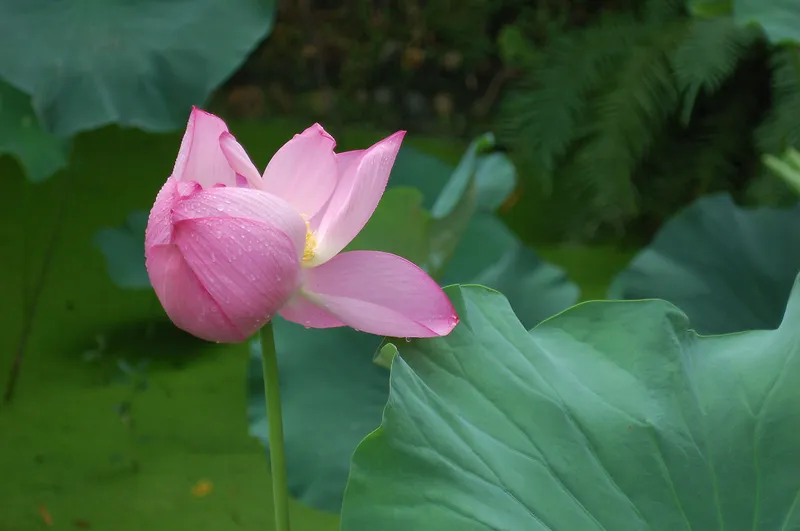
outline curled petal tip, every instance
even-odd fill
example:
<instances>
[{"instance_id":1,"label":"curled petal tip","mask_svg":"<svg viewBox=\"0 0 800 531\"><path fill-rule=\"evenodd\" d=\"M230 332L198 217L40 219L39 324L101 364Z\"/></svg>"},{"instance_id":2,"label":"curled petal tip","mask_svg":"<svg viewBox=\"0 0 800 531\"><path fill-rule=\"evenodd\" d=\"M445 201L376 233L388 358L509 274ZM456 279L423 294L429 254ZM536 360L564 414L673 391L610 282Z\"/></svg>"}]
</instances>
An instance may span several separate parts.
<instances>
[{"instance_id":1,"label":"curled petal tip","mask_svg":"<svg viewBox=\"0 0 800 531\"><path fill-rule=\"evenodd\" d=\"M177 181L195 181L205 188L209 188L219 183L230 185L235 185L235 174L229 165L219 147L219 137L221 133L229 129L221 118L193 106L181 143L172 174Z\"/></svg>"},{"instance_id":2,"label":"curled petal tip","mask_svg":"<svg viewBox=\"0 0 800 531\"><path fill-rule=\"evenodd\" d=\"M336 144L334 137L326 131L322 125L318 123L315 123L309 127L297 136L308 136L316 134L325 138L329 140L333 143L334 148Z\"/></svg>"},{"instance_id":3,"label":"curled petal tip","mask_svg":"<svg viewBox=\"0 0 800 531\"><path fill-rule=\"evenodd\" d=\"M336 159L334 152L335 142L332 136L328 135L319 124L314 124L301 133L297 134L278 150L269 162L262 176L263 190L284 199L301 213L311 218L327 203L336 185L338 175Z\"/></svg>"},{"instance_id":4,"label":"curled petal tip","mask_svg":"<svg viewBox=\"0 0 800 531\"><path fill-rule=\"evenodd\" d=\"M234 170L237 175L237 186L241 184L238 176L244 178L251 188L261 189L263 183L260 174L242 146L230 132L224 130L219 137L219 146L230 167Z\"/></svg>"}]
</instances>

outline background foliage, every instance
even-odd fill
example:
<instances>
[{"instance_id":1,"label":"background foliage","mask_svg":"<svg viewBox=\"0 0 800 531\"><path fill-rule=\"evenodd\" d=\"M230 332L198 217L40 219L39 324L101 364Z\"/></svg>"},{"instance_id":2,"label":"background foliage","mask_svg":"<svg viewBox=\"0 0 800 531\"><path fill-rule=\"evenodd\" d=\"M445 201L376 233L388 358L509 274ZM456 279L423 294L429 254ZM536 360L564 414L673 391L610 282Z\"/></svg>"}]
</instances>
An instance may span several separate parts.
<instances>
[{"instance_id":1,"label":"background foliage","mask_svg":"<svg viewBox=\"0 0 800 531\"><path fill-rule=\"evenodd\" d=\"M785 15L778 2L756 8L752 2L740 2L712 13L694 12L680 1L648 0L626 9L604 13L580 29L565 32L548 43L541 54L532 58L515 90L508 94L500 118L503 134L528 172L531 196L546 200L546 208L525 213L528 224L544 227L544 220L565 209L574 214L538 231L545 238L593 239L632 232L634 236L649 237L661 221L696 197L719 190L729 191L740 201L776 203L787 198L784 186L762 172L759 153L777 153L797 143L800 132L798 34L774 36L770 21ZM751 21L754 11L765 19L766 26L743 24Z\"/></svg>"}]
</instances>

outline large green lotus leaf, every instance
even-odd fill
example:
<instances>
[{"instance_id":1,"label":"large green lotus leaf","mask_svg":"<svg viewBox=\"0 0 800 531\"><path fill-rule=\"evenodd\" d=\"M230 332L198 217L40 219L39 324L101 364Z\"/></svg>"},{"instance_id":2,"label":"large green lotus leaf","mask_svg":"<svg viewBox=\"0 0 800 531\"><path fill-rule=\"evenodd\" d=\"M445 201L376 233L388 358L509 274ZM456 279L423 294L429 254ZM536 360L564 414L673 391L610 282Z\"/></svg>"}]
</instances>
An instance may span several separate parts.
<instances>
[{"instance_id":1,"label":"large green lotus leaf","mask_svg":"<svg viewBox=\"0 0 800 531\"><path fill-rule=\"evenodd\" d=\"M797 0L733 0L733 15L735 20L743 25L755 23L761 26L770 41L777 44L783 44L787 43L800 44L800 9Z\"/></svg>"},{"instance_id":2,"label":"large green lotus leaf","mask_svg":"<svg viewBox=\"0 0 800 531\"><path fill-rule=\"evenodd\" d=\"M0 77L31 96L36 113L47 129L64 136L114 122L154 132L184 128L191 105L202 105L213 90L237 69L256 45L270 32L273 24L275 0L146 0L133 3L121 0L77 1L26 0L4 2L0 22L3 44L0 48Z\"/></svg>"},{"instance_id":3,"label":"large green lotus leaf","mask_svg":"<svg viewBox=\"0 0 800 531\"><path fill-rule=\"evenodd\" d=\"M793 294L781 329L701 338L691 331L686 315L662 300L591 302L574 307L528 331L516 319L507 301L500 294L478 286L449 288L462 320L449 337L402 344L392 367L389 398L380 428L365 439L355 452L342 510L342 530L421 531L523 530L530 531L750 530L771 531L800 529L800 511L796 510L800 489L800 429L800 289Z\"/></svg>"},{"instance_id":4,"label":"large green lotus leaf","mask_svg":"<svg viewBox=\"0 0 800 531\"><path fill-rule=\"evenodd\" d=\"M626 269L617 276L609 290L609 299L663 298L670 301L687 313L695 330L704 334L718 334L754 329L772 329L778 326L795 277L800 269L800 206L790 209L761 208L749 209L737 206L727 193L701 198L666 223L649 246L638 254Z\"/></svg>"},{"instance_id":5,"label":"large green lotus leaf","mask_svg":"<svg viewBox=\"0 0 800 531\"><path fill-rule=\"evenodd\" d=\"M0 81L0 155L9 154L17 158L28 179L33 182L41 182L67 165L67 142L62 139L43 130L38 121L31 106L30 97L7 83Z\"/></svg>"}]
</instances>

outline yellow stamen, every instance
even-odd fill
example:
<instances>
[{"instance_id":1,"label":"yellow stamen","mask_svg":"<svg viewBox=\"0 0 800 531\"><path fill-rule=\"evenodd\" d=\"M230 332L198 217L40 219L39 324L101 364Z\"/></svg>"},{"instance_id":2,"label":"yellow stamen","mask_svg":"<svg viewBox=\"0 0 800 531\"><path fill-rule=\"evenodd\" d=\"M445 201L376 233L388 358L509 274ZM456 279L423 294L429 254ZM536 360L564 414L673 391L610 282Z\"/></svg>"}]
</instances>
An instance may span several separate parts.
<instances>
[{"instance_id":1,"label":"yellow stamen","mask_svg":"<svg viewBox=\"0 0 800 531\"><path fill-rule=\"evenodd\" d=\"M302 259L303 262L307 262L313 259L315 255L315 249L317 244L315 236L311 229L310 223L307 219L305 222L307 230L306 235L305 246Z\"/></svg>"}]
</instances>

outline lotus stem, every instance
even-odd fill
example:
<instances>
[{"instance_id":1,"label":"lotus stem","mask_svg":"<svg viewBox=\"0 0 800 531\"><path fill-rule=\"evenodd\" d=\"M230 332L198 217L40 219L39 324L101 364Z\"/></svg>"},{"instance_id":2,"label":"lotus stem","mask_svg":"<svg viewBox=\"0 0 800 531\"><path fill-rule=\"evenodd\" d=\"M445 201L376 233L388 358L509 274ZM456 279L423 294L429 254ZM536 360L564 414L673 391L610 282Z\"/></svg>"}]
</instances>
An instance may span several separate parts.
<instances>
[{"instance_id":1,"label":"lotus stem","mask_svg":"<svg viewBox=\"0 0 800 531\"><path fill-rule=\"evenodd\" d=\"M269 447L274 503L275 531L290 531L286 464L279 382L277 358L272 321L260 329L263 374L269 433Z\"/></svg>"}]
</instances>

